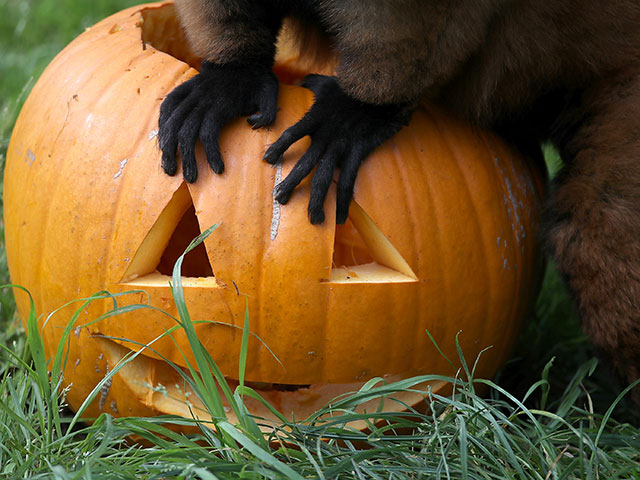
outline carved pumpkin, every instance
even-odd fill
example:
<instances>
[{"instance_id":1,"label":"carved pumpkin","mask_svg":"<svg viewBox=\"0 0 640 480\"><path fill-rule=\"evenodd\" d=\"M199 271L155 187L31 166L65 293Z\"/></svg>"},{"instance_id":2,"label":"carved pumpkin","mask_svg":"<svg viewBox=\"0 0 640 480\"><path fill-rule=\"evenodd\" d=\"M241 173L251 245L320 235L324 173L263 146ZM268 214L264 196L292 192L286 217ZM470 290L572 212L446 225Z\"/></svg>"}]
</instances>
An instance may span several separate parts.
<instances>
[{"instance_id":1,"label":"carved pumpkin","mask_svg":"<svg viewBox=\"0 0 640 480\"><path fill-rule=\"evenodd\" d=\"M335 190L328 193L325 224L316 227L307 220L308 181L296 190L287 206L274 205L271 192L279 174L286 175L309 143L304 138L285 155L281 173L261 160L264 149L309 108L313 96L301 87L281 85L277 123L270 129L252 130L242 118L225 128L220 143L226 167L223 176L211 173L200 150L198 179L193 185L162 174L156 136L159 103L171 89L196 73L197 60L187 50L170 2L131 8L112 16L84 32L53 60L33 89L18 119L8 151L4 189L6 245L12 281L29 289L43 318L65 303L107 289L114 293L138 289L148 292L120 297L120 304L146 301L176 316L168 282L173 264L190 239L216 222L222 225L185 261L183 286L192 319L212 321L195 325L198 335L231 383L237 375L245 302L248 298L251 335L246 376L282 413L302 418L341 392L353 390L375 375L392 380L425 373L455 374L428 338L427 329L448 357L456 360L455 337L458 331L463 352L471 362L488 346L478 365L477 376L492 376L509 355L531 299L535 298L540 264L535 238L544 176L493 135L473 128L432 108L416 111L410 126L376 151L361 168L347 225L335 226ZM64 380L73 384L66 399L74 409L120 357L175 326L170 317L151 310L140 310L86 325L113 306L111 301L95 301L83 311L73 335ZM87 416L106 411L116 415L152 415L160 412L189 414L183 402L149 388L160 383L173 390L177 373L147 350L113 378L113 384L88 409ZM77 304L55 313L43 329L47 355L54 353L64 328ZM177 346L168 337L155 342L154 349L180 366L186 364ZM28 304L25 294L16 292L19 313L26 319ZM185 336L175 332L178 347L189 353ZM422 396L407 394L403 400L415 404ZM291 59L278 63L281 73L291 66ZM260 416L270 413L248 401ZM97 333L120 340L95 337Z\"/></svg>"}]
</instances>

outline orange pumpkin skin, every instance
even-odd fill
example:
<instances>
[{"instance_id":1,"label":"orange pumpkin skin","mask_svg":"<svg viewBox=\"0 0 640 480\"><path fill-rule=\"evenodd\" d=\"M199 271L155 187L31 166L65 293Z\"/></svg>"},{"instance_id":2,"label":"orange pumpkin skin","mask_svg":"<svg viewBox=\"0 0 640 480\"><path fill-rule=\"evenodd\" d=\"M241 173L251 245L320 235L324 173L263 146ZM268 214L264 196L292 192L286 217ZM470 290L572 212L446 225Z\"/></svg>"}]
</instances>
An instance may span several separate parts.
<instances>
[{"instance_id":1,"label":"orange pumpkin skin","mask_svg":"<svg viewBox=\"0 0 640 480\"><path fill-rule=\"evenodd\" d=\"M416 111L410 125L376 151L361 167L348 225L335 226L335 190L329 191L324 225L312 226L307 219L308 181L298 188L286 206L274 207L271 194L278 171L260 160L266 147L308 110L313 98L305 88L281 85L277 123L269 129L253 130L241 118L224 129L220 142L226 169L223 175L212 174L200 150L198 182L186 186L181 177L162 174L156 136L159 103L171 89L196 73L188 64L154 47L159 46L197 65L184 48L170 3L131 8L102 21L78 37L55 58L34 87L17 121L8 151L4 189L6 248L12 281L29 289L43 318L67 302L107 289L116 293L140 288L148 293L119 297L119 304L144 301L177 315L168 286L166 259L160 259L180 218L202 230L221 222L192 268L192 276L206 275L199 266L208 259L215 277L184 278L185 297L193 319L214 321L195 325L200 338L227 377L236 379L246 300L249 309L251 336L246 379L253 382L312 386L294 391L267 391L266 396L286 413L302 418L326 401L376 375L390 380L421 374L455 374L430 341L427 330L450 359L456 360L455 335L470 362L485 348L475 374L491 377L508 357L538 285L541 262L536 241L544 174L489 132L479 131L432 108ZM112 300L93 301L82 313L72 338L64 380L73 384L66 399L75 409L124 352L151 341L176 324L170 317L147 309L90 323L112 306ZM145 415L181 410L145 385L172 382L176 374L146 349L135 363L115 376L111 385L89 408L86 414ZM52 356L75 304L52 315L43 330L47 353ZM154 343L155 350L180 365L186 365L178 347L167 337ZM304 138L286 153L281 173L284 178L309 143ZM29 309L26 294L15 292L20 315L25 320ZM189 356L185 335L174 333L177 344ZM95 334L118 338L106 341Z\"/></svg>"}]
</instances>

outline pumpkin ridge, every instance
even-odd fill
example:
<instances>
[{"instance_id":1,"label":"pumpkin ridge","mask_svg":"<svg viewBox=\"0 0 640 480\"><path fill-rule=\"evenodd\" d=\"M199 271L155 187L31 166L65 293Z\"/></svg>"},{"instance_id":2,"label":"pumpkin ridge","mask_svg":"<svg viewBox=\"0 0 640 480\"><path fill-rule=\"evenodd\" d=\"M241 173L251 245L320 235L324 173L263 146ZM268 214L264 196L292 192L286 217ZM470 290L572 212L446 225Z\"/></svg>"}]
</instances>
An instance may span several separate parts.
<instances>
[{"instance_id":1,"label":"pumpkin ridge","mask_svg":"<svg viewBox=\"0 0 640 480\"><path fill-rule=\"evenodd\" d=\"M494 181L499 187L506 203L505 207L508 215L511 220L511 233L510 237L512 254L516 258L512 275L514 288L509 315L517 315L521 307L517 299L527 294L525 289L535 288L530 283L523 281L522 274L517 274L517 268L525 268L527 256L531 254L525 250L527 232L524 232L525 225L531 224L535 225L535 221L524 207L518 222L526 237L518 240L518 234L515 229L516 221L508 211L515 212L520 206L513 203L514 194L523 200L530 196L536 206L534 189L532 184L522 184L515 171L515 159L510 148L502 146L494 147L492 139L487 133L482 136L486 151L493 161L496 168L493 171ZM517 191L508 192L507 180L508 175L517 182L510 188L515 188L517 183ZM505 338L515 334L517 329L515 325L505 334ZM500 158L506 158L507 166L501 166ZM526 162L518 162L521 168L525 167ZM498 149L502 152L502 156L498 156ZM526 312L519 312L521 316Z\"/></svg>"},{"instance_id":2,"label":"pumpkin ridge","mask_svg":"<svg viewBox=\"0 0 640 480\"><path fill-rule=\"evenodd\" d=\"M465 198L465 206L473 223L473 237L481 244L478 253L481 258L477 263L481 268L481 272L475 271L473 281L488 286L488 291L486 295L475 295L473 299L468 299L483 305L478 309L484 312L481 317L485 319L491 318L492 302L494 295L494 284L488 265L488 259L492 257L489 253L486 237L490 226L488 222L481 222L477 207L479 201L472 196L472 183L467 176L471 173L461 165L467 155L456 148L456 139L451 137L452 130L438 125L438 129L443 136L450 141L445 142L451 156L456 159L451 164L456 173L463 188L459 188L460 196ZM482 348L488 346L485 341L485 327L480 323L479 328L482 332ZM483 137L484 132L478 132L479 137ZM474 144L474 150L477 150L477 144Z\"/></svg>"},{"instance_id":3,"label":"pumpkin ridge","mask_svg":"<svg viewBox=\"0 0 640 480\"><path fill-rule=\"evenodd\" d=\"M481 263L483 267L483 278L474 280L476 281L485 282L488 290L487 295L482 296L482 300L478 299L473 300L482 302L485 319L494 318L494 304L496 303L497 295L496 287L500 282L494 270L489 268L489 260L492 256L491 252L492 244L488 241L492 236L493 222L484 222L480 221L481 216L477 207L479 203L478 199L472 196L475 189L471 188L472 182L469 178L470 171L461 167L459 162L455 162L459 168L465 184L465 193L469 195L469 200L470 208L473 209L473 216L481 245L483 260ZM483 347L493 346L496 342L496 338L487 338L487 331L482 324L482 339ZM478 136L482 139L483 145L486 138L485 132L478 132ZM492 177L491 172L486 172L487 177Z\"/></svg>"},{"instance_id":4,"label":"pumpkin ridge","mask_svg":"<svg viewBox=\"0 0 640 480\"><path fill-rule=\"evenodd\" d=\"M397 137L393 137L390 145L393 153L392 157L402 182L407 187L402 190L402 204L399 208L405 211L415 211L420 209L416 204L411 180L408 172L402 165L404 161L401 157ZM411 345L403 345L399 344L393 345L394 351L400 351L404 350L410 352L409 359L410 364L414 366L421 341L424 337L424 332L420 332L421 328L422 318L421 299L417 298L418 306L420 310L413 320L413 326L409 327L411 331L418 331L420 335L412 335L411 341ZM419 241L417 238L417 231L413 222L407 221L409 235L413 238L413 242ZM415 254L409 259L403 257L411 267L414 274L417 275ZM415 162L418 167L418 171L421 172L424 166L423 162L419 161ZM397 371L402 369L399 365L393 365L390 367ZM401 311L401 307L395 304L396 310ZM412 302L418 297L414 292ZM409 155L414 156L415 152L411 151ZM413 139L413 134L408 136Z\"/></svg>"},{"instance_id":5,"label":"pumpkin ridge","mask_svg":"<svg viewBox=\"0 0 640 480\"><path fill-rule=\"evenodd\" d=\"M40 157L45 154L51 160L59 158L58 151L66 151L56 166L60 171L60 175L48 180L50 190L48 207L42 220L43 232L51 232L52 220L51 211L54 207L59 197L59 182L65 177L65 171L72 170L66 174L72 178L76 173L76 169L71 166L70 154L67 150L67 145L59 143L65 141L66 135L65 130L75 119L74 117L82 107L77 102L81 101L75 92L79 91L94 80L92 74L88 72L82 81L76 80L73 84L66 86L65 93L58 92L57 100L52 104L64 108L66 113L61 125L55 130L54 139L50 145L40 137L33 138L38 145L44 143L49 147L47 152L40 152L37 147L35 156ZM67 56L67 52L61 52L43 73L41 78L43 82L33 89L33 97L39 96L41 90L59 87L64 76L65 63ZM46 276L46 266L44 262L45 255L38 255L36 270L39 277ZM79 44L73 52L78 55L84 55L86 51L91 50L92 44L87 45ZM55 123L56 118L47 116L46 118L51 118L50 123ZM30 112L31 104L25 111ZM45 168L53 168L49 163ZM38 305L42 311L44 305ZM49 241L43 244L48 245Z\"/></svg>"},{"instance_id":6,"label":"pumpkin ridge","mask_svg":"<svg viewBox=\"0 0 640 480\"><path fill-rule=\"evenodd\" d=\"M52 223L56 222L56 215L53 215L52 212L60 190L64 172L64 167L68 165L69 161L65 161L60 169L60 175L53 175L53 178L49 177L47 186L50 190L49 200L47 208L43 209L44 217L39 220L42 226L40 230L40 236L43 240L42 245L51 245L46 239L51 229ZM47 276L45 259L48 258L43 254L36 257L37 265L35 269L37 273L37 278L46 278ZM36 306L37 311L43 312L47 310L43 303L37 303ZM74 274L73 279L77 278L77 271L74 270ZM51 185L53 187L51 192Z\"/></svg>"},{"instance_id":7,"label":"pumpkin ridge","mask_svg":"<svg viewBox=\"0 0 640 480\"><path fill-rule=\"evenodd\" d=\"M417 178L413 180L421 185L427 185L422 191L426 194L421 205L415 207L423 213L421 225L410 224L413 242L420 242L421 230L426 229L423 223L435 221L437 231L440 232L438 216L426 212L436 212L433 194L433 187L430 174L431 162L423 161L415 161ZM412 354L411 363L416 364L416 358L420 349L420 345L428 335L424 327L427 308L425 304L427 300L422 296L417 297L419 313L413 331L412 337L415 343ZM431 127L436 120L429 113L425 106L420 106L416 116L420 124L421 129ZM441 256L437 256L438 263L437 274L433 274L432 264L429 272L422 270L419 274L423 281L432 281L432 279L443 278L444 269ZM418 152L422 152L425 146L423 139L414 134L410 136L412 146L411 155L418 157ZM429 240L436 243L435 247L429 247L441 252L443 244L439 236ZM425 256L426 252L417 251L415 256ZM419 258L415 258L414 262L419 265L422 263ZM430 334L436 333L430 330ZM437 329L441 328L438 324Z\"/></svg>"},{"instance_id":8,"label":"pumpkin ridge","mask_svg":"<svg viewBox=\"0 0 640 480\"><path fill-rule=\"evenodd\" d=\"M437 235L430 237L430 246L431 251L442 252L445 245L443 228L442 211L437 204L433 193L438 191L436 185L437 179L430 174L431 163L438 160L435 154L431 153L430 161L416 162L421 176L421 182L427 187L423 190L426 194L425 200L429 206L421 205L422 210L430 212L430 222L434 225L434 229ZM448 317L450 299L446 289L440 288L437 302L442 305L445 313L445 318L434 319L427 323L428 333L438 339L446 329L445 323ZM448 278L443 255L436 255L437 269L433 269L433 264L429 264L430 272L422 271L418 273L424 281L437 282L441 285L450 285L450 279ZM436 117L429 108L422 106L419 110L419 115L413 114L418 121L419 131L432 130L436 122ZM423 151L425 140L414 135L412 138L415 152ZM423 338L426 334L423 322L419 322L419 329L414 338ZM437 142L430 146L432 152L441 148L442 139L438 138ZM421 308L420 316L425 315L425 308ZM421 298L421 304L427 299Z\"/></svg>"},{"instance_id":9,"label":"pumpkin ridge","mask_svg":"<svg viewBox=\"0 0 640 480\"><path fill-rule=\"evenodd\" d=\"M433 215L428 215L427 212L435 212L435 205L429 172L430 166L426 161L416 161L417 169L415 182L428 186L423 190L426 194L421 205L417 207L423 211L423 221L425 222L434 220L437 225L437 217ZM425 298L419 295L417 299L419 312L417 320L413 329L414 333L412 337L416 343L413 348L411 362L415 365L421 340L428 336L425 330L424 325L425 312L427 308ZM424 281L429 281L433 278L441 278L443 270L442 259L439 255L437 272L434 276L432 269L430 272L422 271L418 274ZM433 119L427 114L427 108L421 105L418 109L419 113L414 115L423 129L425 124L429 124L433 123ZM424 147L423 142L417 135L410 135L412 148L410 152L411 156L416 156ZM423 225L416 225L412 224L411 227L413 242L419 242L420 230L427 228ZM436 245L432 248L437 251L441 251L442 246L439 238L435 239ZM425 256L427 252L416 252L416 256ZM415 263L419 265L422 263L419 258L414 258ZM430 331L431 334L435 333Z\"/></svg>"}]
</instances>

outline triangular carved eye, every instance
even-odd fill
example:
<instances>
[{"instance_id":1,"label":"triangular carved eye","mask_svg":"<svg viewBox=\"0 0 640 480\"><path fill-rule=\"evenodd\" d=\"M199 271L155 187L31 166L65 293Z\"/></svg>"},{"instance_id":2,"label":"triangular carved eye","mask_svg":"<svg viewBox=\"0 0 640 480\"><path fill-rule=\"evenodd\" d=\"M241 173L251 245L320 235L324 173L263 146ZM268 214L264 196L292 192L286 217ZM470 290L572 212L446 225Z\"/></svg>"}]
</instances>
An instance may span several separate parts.
<instances>
[{"instance_id":1,"label":"triangular carved eye","mask_svg":"<svg viewBox=\"0 0 640 480\"><path fill-rule=\"evenodd\" d=\"M412 282L417 281L417 277L403 257L362 208L355 202L351 202L349 218L345 224L336 227L333 261L330 282L335 283L379 283Z\"/></svg>"},{"instance_id":2,"label":"triangular carved eye","mask_svg":"<svg viewBox=\"0 0 640 480\"><path fill-rule=\"evenodd\" d=\"M140 246L124 276L123 282L128 282L146 276L171 276L175 262L193 239L201 233L194 205L185 182L183 183L162 212ZM213 277L213 271L203 242L186 255L183 261L182 272L182 277Z\"/></svg>"},{"instance_id":3,"label":"triangular carved eye","mask_svg":"<svg viewBox=\"0 0 640 480\"><path fill-rule=\"evenodd\" d=\"M194 205L191 205L183 215L171 237L157 267L158 272L165 275L172 275L174 265L178 258L185 250L193 239L201 233ZM209 277L214 275L207 254L204 243L200 243L197 247L189 252L184 258L182 266L182 276L189 277Z\"/></svg>"}]
</instances>

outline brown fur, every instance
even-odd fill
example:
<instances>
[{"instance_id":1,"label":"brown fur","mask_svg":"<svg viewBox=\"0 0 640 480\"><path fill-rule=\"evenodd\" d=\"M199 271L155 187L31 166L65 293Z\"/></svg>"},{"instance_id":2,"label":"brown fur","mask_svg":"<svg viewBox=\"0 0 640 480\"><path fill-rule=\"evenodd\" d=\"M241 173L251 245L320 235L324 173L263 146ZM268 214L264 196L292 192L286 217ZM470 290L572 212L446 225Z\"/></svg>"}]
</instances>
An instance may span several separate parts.
<instances>
[{"instance_id":1,"label":"brown fur","mask_svg":"<svg viewBox=\"0 0 640 480\"><path fill-rule=\"evenodd\" d=\"M640 377L640 68L634 67L595 83L583 96L581 114L588 119L578 126L574 135L564 144L563 155L572 162L559 177L557 189L550 202L550 222L548 230L548 241L560 270L564 274L571 289L575 294L585 331L624 382L629 383ZM636 403L640 404L640 389L636 388L632 393Z\"/></svg>"},{"instance_id":2,"label":"brown fur","mask_svg":"<svg viewBox=\"0 0 640 480\"><path fill-rule=\"evenodd\" d=\"M275 52L274 39L280 27L281 15L280 10L272 10L268 2L258 3L248 8L247 2L235 1L178 0L176 4L181 23L185 28L186 34L192 49L197 55L208 61L220 63L257 59L273 56Z\"/></svg>"},{"instance_id":3,"label":"brown fur","mask_svg":"<svg viewBox=\"0 0 640 480\"><path fill-rule=\"evenodd\" d=\"M320 27L339 56L337 75L340 86L353 97L373 104L416 102L422 97L437 102L473 122L495 128L524 148L543 140L553 141L566 163L549 203L547 241L560 270L574 293L584 328L626 384L640 377L640 3L636 0L277 0L250 1L177 0L191 42L206 59L225 63L256 52L272 56L276 33L283 15L294 14ZM640 404L640 388L634 395Z\"/></svg>"}]
</instances>

